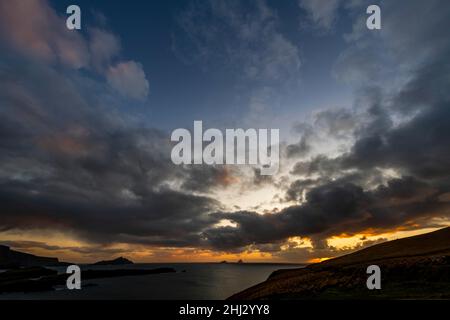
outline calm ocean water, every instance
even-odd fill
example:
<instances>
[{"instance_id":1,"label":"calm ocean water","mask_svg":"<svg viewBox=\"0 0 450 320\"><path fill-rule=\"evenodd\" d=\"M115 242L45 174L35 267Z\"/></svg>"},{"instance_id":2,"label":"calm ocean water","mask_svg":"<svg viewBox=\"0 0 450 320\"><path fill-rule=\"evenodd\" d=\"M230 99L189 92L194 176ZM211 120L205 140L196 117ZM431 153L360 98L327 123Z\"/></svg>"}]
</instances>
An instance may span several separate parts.
<instances>
[{"instance_id":1,"label":"calm ocean water","mask_svg":"<svg viewBox=\"0 0 450 320\"><path fill-rule=\"evenodd\" d=\"M138 264L126 266L86 266L81 269L108 269L120 268L151 269L161 267L173 267L178 273L159 274L140 276L133 276L105 279L97 279L85 281L82 285L95 284L95 286L87 286L80 290L71 291L61 288L57 291L21 294L0 295L0 299L178 299L182 300L187 299L224 299L240 291L265 280L274 270L283 269L298 268L302 265L272 264L212 264ZM57 268L61 272L65 272L65 268Z\"/></svg>"}]
</instances>

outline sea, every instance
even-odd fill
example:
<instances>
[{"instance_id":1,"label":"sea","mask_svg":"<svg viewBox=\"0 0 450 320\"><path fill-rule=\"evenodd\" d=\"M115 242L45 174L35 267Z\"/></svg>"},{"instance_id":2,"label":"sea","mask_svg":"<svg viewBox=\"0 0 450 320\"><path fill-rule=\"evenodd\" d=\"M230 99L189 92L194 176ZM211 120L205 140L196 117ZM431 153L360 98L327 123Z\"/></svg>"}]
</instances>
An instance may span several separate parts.
<instances>
[{"instance_id":1,"label":"sea","mask_svg":"<svg viewBox=\"0 0 450 320\"><path fill-rule=\"evenodd\" d=\"M139 276L129 276L112 278L97 279L82 281L82 290L69 290L64 287L59 287L54 291L26 293L0 294L0 300L43 300L127 300L221 300L263 281L267 279L272 272L281 269L291 269L304 267L305 265L257 263L192 263L160 264L154 263L150 264L138 264L114 266L80 266L81 270L94 269L153 269L163 267L169 267L175 269L177 273L154 274ZM65 273L66 269L58 266L56 270L61 273Z\"/></svg>"}]
</instances>

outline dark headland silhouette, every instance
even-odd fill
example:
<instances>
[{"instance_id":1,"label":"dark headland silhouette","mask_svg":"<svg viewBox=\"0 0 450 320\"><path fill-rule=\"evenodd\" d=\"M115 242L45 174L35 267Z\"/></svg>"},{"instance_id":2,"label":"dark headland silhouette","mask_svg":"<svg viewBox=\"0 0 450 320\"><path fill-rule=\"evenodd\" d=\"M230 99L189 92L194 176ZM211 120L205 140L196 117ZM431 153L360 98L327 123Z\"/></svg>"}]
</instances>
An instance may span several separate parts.
<instances>
[{"instance_id":1,"label":"dark headland silhouette","mask_svg":"<svg viewBox=\"0 0 450 320\"><path fill-rule=\"evenodd\" d=\"M56 258L43 257L12 250L6 246L0 246L0 269L6 269L6 271L0 273L0 293L48 291L55 290L55 286L65 286L68 275L65 273L59 273L55 270L46 267L67 266L71 263L61 262ZM132 265L133 262L120 256L119 258L111 260L100 261L90 265L97 267L93 269L82 270L82 276L83 280L89 280L103 278L111 278L127 276L140 276L145 275L177 272L172 268L136 269L98 269L99 266L117 265L121 266ZM96 285L90 283L87 285Z\"/></svg>"},{"instance_id":2,"label":"dark headland silhouette","mask_svg":"<svg viewBox=\"0 0 450 320\"><path fill-rule=\"evenodd\" d=\"M267 280L232 296L228 299L237 300L268 299L394 299L450 299L450 226L434 232L387 242L369 247L347 255L308 266L301 269L278 270L271 274ZM368 265L378 265L381 269L381 290L368 290L366 284L368 276L366 272Z\"/></svg>"},{"instance_id":3,"label":"dark headland silhouette","mask_svg":"<svg viewBox=\"0 0 450 320\"><path fill-rule=\"evenodd\" d=\"M7 269L20 267L43 266L53 266L66 265L68 263L60 262L58 258L38 256L34 255L13 250L11 250L8 246L0 245L0 269Z\"/></svg>"}]
</instances>

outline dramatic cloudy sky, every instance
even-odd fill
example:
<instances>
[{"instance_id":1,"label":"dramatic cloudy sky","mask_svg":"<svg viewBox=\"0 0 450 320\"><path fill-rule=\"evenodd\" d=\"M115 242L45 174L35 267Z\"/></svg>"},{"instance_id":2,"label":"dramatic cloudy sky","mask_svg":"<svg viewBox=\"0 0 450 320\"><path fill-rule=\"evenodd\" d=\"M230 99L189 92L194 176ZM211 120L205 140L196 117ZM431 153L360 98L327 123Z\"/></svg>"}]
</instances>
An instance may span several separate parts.
<instances>
[{"instance_id":1,"label":"dramatic cloudy sky","mask_svg":"<svg viewBox=\"0 0 450 320\"><path fill-rule=\"evenodd\" d=\"M0 0L0 242L19 250L83 262L124 255L138 261L206 261L229 260L306 262L337 256L365 246L450 225L450 2L446 0L368 1L363 0L217 1L90 1ZM258 169L250 166L173 165L170 159L171 148L170 135L175 128L192 128L194 120L202 120L205 128L280 128L281 169L275 176L261 176ZM65 26L67 5L77 3L82 9L82 31L68 31ZM373 31L366 29L366 6L377 3L382 9L382 30Z\"/></svg>"}]
</instances>

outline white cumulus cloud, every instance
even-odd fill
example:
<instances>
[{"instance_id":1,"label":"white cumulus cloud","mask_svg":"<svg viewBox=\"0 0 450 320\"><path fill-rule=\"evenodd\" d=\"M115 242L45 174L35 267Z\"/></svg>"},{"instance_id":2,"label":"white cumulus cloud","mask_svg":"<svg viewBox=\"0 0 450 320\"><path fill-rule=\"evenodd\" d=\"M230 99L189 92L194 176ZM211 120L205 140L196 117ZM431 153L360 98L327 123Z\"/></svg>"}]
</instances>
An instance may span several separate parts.
<instances>
[{"instance_id":1,"label":"white cumulus cloud","mask_svg":"<svg viewBox=\"0 0 450 320\"><path fill-rule=\"evenodd\" d=\"M146 98L149 92L149 84L147 80L141 64L131 61L127 62L121 62L116 65L109 68L106 75L108 84L115 89L124 96L135 99L142 100Z\"/></svg>"}]
</instances>

